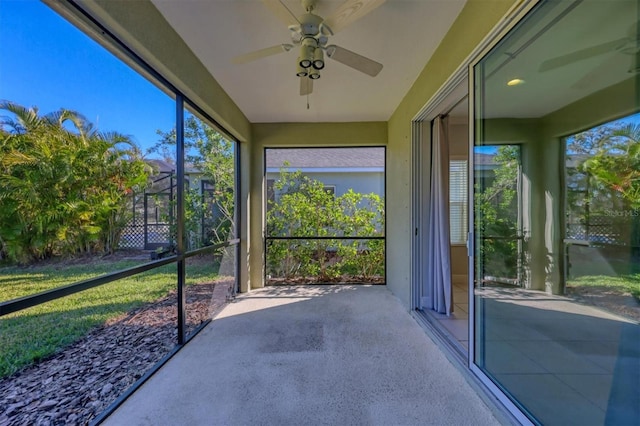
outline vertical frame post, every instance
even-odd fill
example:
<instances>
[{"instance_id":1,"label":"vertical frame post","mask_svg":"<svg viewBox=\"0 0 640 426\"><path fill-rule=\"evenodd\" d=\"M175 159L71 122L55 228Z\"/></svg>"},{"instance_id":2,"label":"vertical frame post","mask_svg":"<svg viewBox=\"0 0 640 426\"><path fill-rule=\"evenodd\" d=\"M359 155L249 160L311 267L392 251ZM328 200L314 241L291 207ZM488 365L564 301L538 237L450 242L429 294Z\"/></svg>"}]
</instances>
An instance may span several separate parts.
<instances>
[{"instance_id":1,"label":"vertical frame post","mask_svg":"<svg viewBox=\"0 0 640 426\"><path fill-rule=\"evenodd\" d=\"M184 99L182 94L178 93L176 97L176 157L177 177L176 200L176 236L177 266L177 305L178 313L177 318L178 344L181 345L185 343L186 306L185 276L186 276L184 255L185 251L184 242L184 187L185 183L184 164L185 157L184 140Z\"/></svg>"},{"instance_id":2,"label":"vertical frame post","mask_svg":"<svg viewBox=\"0 0 640 426\"><path fill-rule=\"evenodd\" d=\"M148 209L148 201L147 192L143 193L143 206L144 212L143 216L144 242L143 249L147 250L148 244L148 225L149 227L147 215Z\"/></svg>"},{"instance_id":3,"label":"vertical frame post","mask_svg":"<svg viewBox=\"0 0 640 426\"><path fill-rule=\"evenodd\" d=\"M242 205L241 200L241 156L240 142L233 140L234 154L234 186L235 190L234 203L234 221L235 225L233 238L240 240L242 235L241 212ZM233 291L234 297L240 290L240 268L241 244L237 243L234 249L235 251L234 269L235 273L235 279Z\"/></svg>"}]
</instances>

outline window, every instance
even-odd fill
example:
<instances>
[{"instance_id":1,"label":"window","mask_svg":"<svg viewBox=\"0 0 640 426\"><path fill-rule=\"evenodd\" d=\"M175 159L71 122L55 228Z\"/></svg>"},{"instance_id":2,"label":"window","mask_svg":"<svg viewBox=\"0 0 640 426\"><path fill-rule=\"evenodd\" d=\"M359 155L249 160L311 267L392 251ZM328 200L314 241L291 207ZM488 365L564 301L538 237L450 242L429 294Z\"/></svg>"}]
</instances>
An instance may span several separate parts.
<instances>
[{"instance_id":1,"label":"window","mask_svg":"<svg viewBox=\"0 0 640 426\"><path fill-rule=\"evenodd\" d=\"M450 209L450 238L451 244L466 244L467 226L467 160L451 160L449 173Z\"/></svg>"},{"instance_id":2,"label":"window","mask_svg":"<svg viewBox=\"0 0 640 426\"><path fill-rule=\"evenodd\" d=\"M336 190L336 186L334 185L325 185L323 189L324 189L324 191L334 196L335 196Z\"/></svg>"},{"instance_id":3,"label":"window","mask_svg":"<svg viewBox=\"0 0 640 426\"><path fill-rule=\"evenodd\" d=\"M275 189L274 187L276 179L267 179L267 203L269 207L269 202L274 203L275 201Z\"/></svg>"}]
</instances>

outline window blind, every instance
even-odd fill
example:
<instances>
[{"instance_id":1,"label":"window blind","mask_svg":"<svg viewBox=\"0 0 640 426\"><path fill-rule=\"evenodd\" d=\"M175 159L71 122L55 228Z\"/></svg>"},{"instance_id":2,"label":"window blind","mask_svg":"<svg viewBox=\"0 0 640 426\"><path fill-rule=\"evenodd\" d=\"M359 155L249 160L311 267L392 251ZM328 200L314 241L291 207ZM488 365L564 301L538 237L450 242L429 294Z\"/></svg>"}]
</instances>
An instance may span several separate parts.
<instances>
[{"instance_id":1,"label":"window blind","mask_svg":"<svg viewBox=\"0 0 640 426\"><path fill-rule=\"evenodd\" d=\"M467 160L450 160L449 180L450 200L450 239L452 244L466 244L467 224Z\"/></svg>"}]
</instances>

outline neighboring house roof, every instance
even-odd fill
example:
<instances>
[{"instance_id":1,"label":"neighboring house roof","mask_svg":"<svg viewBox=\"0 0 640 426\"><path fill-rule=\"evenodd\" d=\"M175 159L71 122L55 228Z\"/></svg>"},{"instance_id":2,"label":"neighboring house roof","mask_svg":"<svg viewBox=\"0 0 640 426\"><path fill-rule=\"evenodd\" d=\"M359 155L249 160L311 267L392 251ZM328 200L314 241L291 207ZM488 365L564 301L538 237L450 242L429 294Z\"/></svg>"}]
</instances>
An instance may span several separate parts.
<instances>
[{"instance_id":1,"label":"neighboring house roof","mask_svg":"<svg viewBox=\"0 0 640 426\"><path fill-rule=\"evenodd\" d=\"M268 149L266 157L267 168L281 168L287 161L290 168L382 168L385 164L385 152L384 148L283 148L281 149Z\"/></svg>"},{"instance_id":2,"label":"neighboring house roof","mask_svg":"<svg viewBox=\"0 0 640 426\"><path fill-rule=\"evenodd\" d=\"M146 163L152 166L154 170L158 172L159 173L166 173L175 172L176 167L173 165L163 160L157 159L145 159Z\"/></svg>"},{"instance_id":3,"label":"neighboring house roof","mask_svg":"<svg viewBox=\"0 0 640 426\"><path fill-rule=\"evenodd\" d=\"M166 161L158 159L145 159L146 163L152 166L154 170L158 173L176 173L176 166ZM185 166L185 174L195 174L202 172L191 164L187 163Z\"/></svg>"},{"instance_id":4,"label":"neighboring house roof","mask_svg":"<svg viewBox=\"0 0 640 426\"><path fill-rule=\"evenodd\" d=\"M495 154L478 153L474 153L474 164L477 166L483 165L488 166L494 166L496 165L495 160Z\"/></svg>"}]
</instances>

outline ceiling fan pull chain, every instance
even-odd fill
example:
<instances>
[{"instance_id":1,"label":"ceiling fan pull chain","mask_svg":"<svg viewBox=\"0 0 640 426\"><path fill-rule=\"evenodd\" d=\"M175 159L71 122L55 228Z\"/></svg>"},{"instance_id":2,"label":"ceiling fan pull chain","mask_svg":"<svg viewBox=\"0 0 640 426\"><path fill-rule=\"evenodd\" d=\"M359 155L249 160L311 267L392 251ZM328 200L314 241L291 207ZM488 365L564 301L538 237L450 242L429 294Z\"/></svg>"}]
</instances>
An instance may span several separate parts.
<instances>
[{"instance_id":1,"label":"ceiling fan pull chain","mask_svg":"<svg viewBox=\"0 0 640 426\"><path fill-rule=\"evenodd\" d=\"M307 110L311 109L310 108L309 101L309 94L307 94Z\"/></svg>"}]
</instances>

